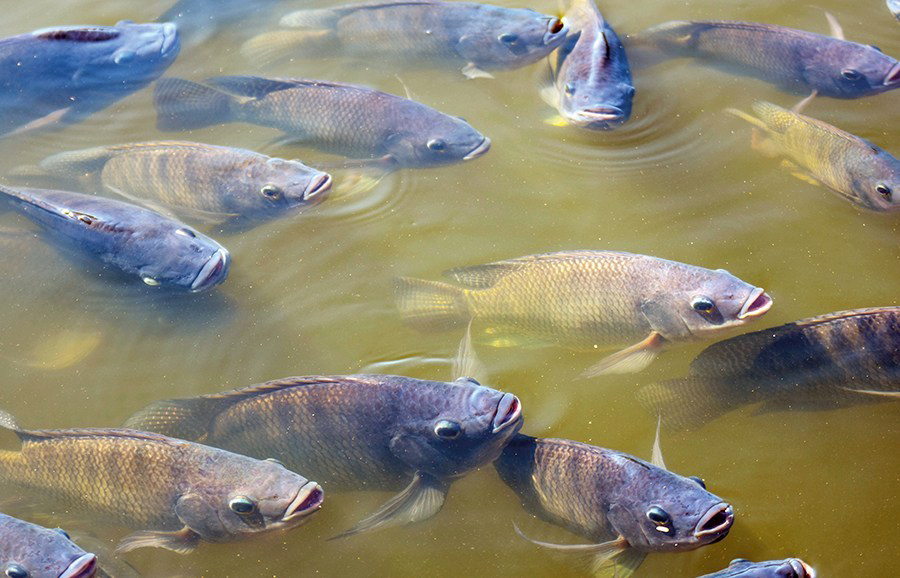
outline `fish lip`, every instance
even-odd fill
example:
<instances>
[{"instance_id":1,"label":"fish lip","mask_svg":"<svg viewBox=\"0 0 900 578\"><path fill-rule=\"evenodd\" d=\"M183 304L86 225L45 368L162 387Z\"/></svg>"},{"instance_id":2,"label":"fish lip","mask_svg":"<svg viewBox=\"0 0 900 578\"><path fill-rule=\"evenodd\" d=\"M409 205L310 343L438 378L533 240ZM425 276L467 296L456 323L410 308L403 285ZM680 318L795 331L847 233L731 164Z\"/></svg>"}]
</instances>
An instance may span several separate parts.
<instances>
[{"instance_id":1,"label":"fish lip","mask_svg":"<svg viewBox=\"0 0 900 578\"><path fill-rule=\"evenodd\" d=\"M179 42L177 25L173 23L162 23L161 27L163 38L160 49L160 53L164 58L179 48Z\"/></svg>"},{"instance_id":2,"label":"fish lip","mask_svg":"<svg viewBox=\"0 0 900 578\"><path fill-rule=\"evenodd\" d=\"M484 137L480 143L466 155L463 158L464 161L471 160L481 156L486 153L490 149L491 145L491 141L488 137Z\"/></svg>"},{"instance_id":3,"label":"fish lip","mask_svg":"<svg viewBox=\"0 0 900 578\"><path fill-rule=\"evenodd\" d=\"M792 558L787 560L788 563L797 575L802 578L816 578L816 573L814 569L803 561L797 558Z\"/></svg>"},{"instance_id":4,"label":"fish lip","mask_svg":"<svg viewBox=\"0 0 900 578\"><path fill-rule=\"evenodd\" d=\"M624 111L620 108L613 105L603 105L596 107L578 110L574 117L576 121L589 125L615 125L623 123L626 120Z\"/></svg>"},{"instance_id":5,"label":"fish lip","mask_svg":"<svg viewBox=\"0 0 900 578\"><path fill-rule=\"evenodd\" d=\"M86 553L70 563L63 573L58 578L89 578L95 575L97 563L97 559L96 555L90 553Z\"/></svg>"},{"instance_id":6,"label":"fish lip","mask_svg":"<svg viewBox=\"0 0 900 578\"><path fill-rule=\"evenodd\" d=\"M322 506L324 499L324 492L319 484L313 481L309 481L298 491L297 495L288 507L282 519L283 522L289 522L296 519L305 517L317 511Z\"/></svg>"},{"instance_id":7,"label":"fish lip","mask_svg":"<svg viewBox=\"0 0 900 578\"><path fill-rule=\"evenodd\" d=\"M497 409L492 424L493 428L491 432L495 434L518 422L522 414L522 407L521 403L517 397L510 393L505 393L498 404Z\"/></svg>"},{"instance_id":8,"label":"fish lip","mask_svg":"<svg viewBox=\"0 0 900 578\"><path fill-rule=\"evenodd\" d=\"M228 268L230 264L230 253L224 248L220 248L210 257L201 269L197 276L191 284L191 292L199 292L208 289L224 281L227 276Z\"/></svg>"},{"instance_id":9,"label":"fish lip","mask_svg":"<svg viewBox=\"0 0 900 578\"><path fill-rule=\"evenodd\" d=\"M887 74L883 83L886 86L891 86L900 83L900 61L898 61L890 70Z\"/></svg>"},{"instance_id":10,"label":"fish lip","mask_svg":"<svg viewBox=\"0 0 900 578\"><path fill-rule=\"evenodd\" d=\"M705 538L709 536L713 536L720 539L726 535L732 526L734 519L734 514L733 507L724 501L709 509L703 517L698 522L693 533L694 537L699 538ZM723 518L721 522L710 528L705 527L710 523L718 520L719 516Z\"/></svg>"},{"instance_id":11,"label":"fish lip","mask_svg":"<svg viewBox=\"0 0 900 578\"><path fill-rule=\"evenodd\" d=\"M737 317L740 320L751 317L755 317L763 315L771 308L773 301L771 297L760 287L756 287L744 303Z\"/></svg>"},{"instance_id":12,"label":"fish lip","mask_svg":"<svg viewBox=\"0 0 900 578\"><path fill-rule=\"evenodd\" d=\"M332 185L332 178L330 174L326 173L322 173L312 180L307 187L303 194L303 200L308 201L313 198L329 191ZM319 198L324 198L324 194L323 196Z\"/></svg>"},{"instance_id":13,"label":"fish lip","mask_svg":"<svg viewBox=\"0 0 900 578\"><path fill-rule=\"evenodd\" d=\"M544 36L543 41L546 46L551 46L562 42L568 34L569 30L569 26L564 20L555 17L547 18L547 31ZM562 28L556 32L551 31L550 28L558 21L562 24Z\"/></svg>"}]
</instances>

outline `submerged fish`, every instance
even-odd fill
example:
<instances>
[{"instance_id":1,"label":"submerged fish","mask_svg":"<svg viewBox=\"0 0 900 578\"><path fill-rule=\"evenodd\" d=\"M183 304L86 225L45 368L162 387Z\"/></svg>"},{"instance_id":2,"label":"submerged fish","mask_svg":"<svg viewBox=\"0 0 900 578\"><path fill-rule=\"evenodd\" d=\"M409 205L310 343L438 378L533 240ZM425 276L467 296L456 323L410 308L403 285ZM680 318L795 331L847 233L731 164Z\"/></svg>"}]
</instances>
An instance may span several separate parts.
<instances>
[{"instance_id":1,"label":"submerged fish","mask_svg":"<svg viewBox=\"0 0 900 578\"><path fill-rule=\"evenodd\" d=\"M549 104L558 108L561 118L556 124L572 124L590 129L607 130L616 128L630 117L634 92L629 65L622 42L600 13L593 0L574 0L564 18L571 27L570 35L550 61L555 81L554 85L543 90L542 95Z\"/></svg>"},{"instance_id":2,"label":"submerged fish","mask_svg":"<svg viewBox=\"0 0 900 578\"><path fill-rule=\"evenodd\" d=\"M227 276L230 264L230 255L226 249L213 240L179 222L152 211L127 203L101 197L65 191L5 187L0 184L0 194L7 197L19 212L33 221L62 246L97 260L128 275L137 275L148 285L169 287L196 292L207 290L223 282Z\"/></svg>"},{"instance_id":3,"label":"submerged fish","mask_svg":"<svg viewBox=\"0 0 900 578\"><path fill-rule=\"evenodd\" d=\"M648 385L637 392L639 400L668 426L679 428L697 427L741 406L763 402L762 411L794 409L827 409L856 404L900 399L900 306L836 312L742 335L714 344L703 351L692 363L688 377Z\"/></svg>"},{"instance_id":4,"label":"submerged fish","mask_svg":"<svg viewBox=\"0 0 900 578\"><path fill-rule=\"evenodd\" d=\"M140 531L120 541L117 552L125 552L142 547L160 547L184 554L194 550L201 541L228 542L261 533L292 528L302 523L322 505L323 491L318 485L270 460L259 460L198 444L151 433L122 429L25 430L20 428L7 413L0 416L0 426L14 431L22 441L21 451L0 450L0 480L29 489L42 497L83 512L97 520L112 521Z\"/></svg>"},{"instance_id":5,"label":"submerged fish","mask_svg":"<svg viewBox=\"0 0 900 578\"><path fill-rule=\"evenodd\" d=\"M672 21L651 28L640 34L639 38L642 43L648 43L669 57L694 57L709 63L731 67L741 73L760 78L788 89L805 93L815 89L821 95L837 98L858 98L891 90L900 86L900 62L874 47L813 33L775 25L749 22L712 21ZM837 27L833 25L833 31L840 37Z\"/></svg>"},{"instance_id":6,"label":"submerged fish","mask_svg":"<svg viewBox=\"0 0 900 578\"><path fill-rule=\"evenodd\" d=\"M462 326L472 319L493 346L560 345L583 349L625 347L588 370L587 375L638 371L646 367L668 344L718 336L767 312L773 301L762 289L745 283L721 268L715 271L654 257L613 251L573 251L529 256L483 265L448 270L445 274L464 287L431 281L398 277L395 287L398 307L406 320L422 329L445 329Z\"/></svg>"},{"instance_id":7,"label":"submerged fish","mask_svg":"<svg viewBox=\"0 0 900 578\"><path fill-rule=\"evenodd\" d=\"M503 481L517 493L527 511L595 542L583 545L560 545L534 541L538 545L583 558L595 573L610 563L615 565L616 576L629 577L649 552L671 552L692 550L724 539L734 520L733 507L708 491L700 478L686 478L624 453L564 439L543 439L517 435L494 464Z\"/></svg>"},{"instance_id":8,"label":"submerged fish","mask_svg":"<svg viewBox=\"0 0 900 578\"><path fill-rule=\"evenodd\" d=\"M178 26L179 33L186 44L196 45L204 41L216 33L220 28L240 22L244 22L272 8L279 0L179 0L156 20L160 22L172 22Z\"/></svg>"},{"instance_id":9,"label":"submerged fish","mask_svg":"<svg viewBox=\"0 0 900 578\"><path fill-rule=\"evenodd\" d=\"M163 141L106 146L56 154L40 162L40 168L51 175L70 178L87 177L92 181L136 201L163 205L190 216L219 220L227 219L253 222L275 218L321 201L331 186L331 177L326 173L310 168L299 162L279 159L242 149L179 141Z\"/></svg>"},{"instance_id":10,"label":"submerged fish","mask_svg":"<svg viewBox=\"0 0 900 578\"><path fill-rule=\"evenodd\" d=\"M293 377L228 392L154 403L130 418L126 425L197 441L252 456L271 456L320 480L329 490L396 490L407 486L381 509L345 534L349 535L387 525L425 520L440 511L452 480L491 462L522 425L521 406L516 396L487 388L464 378L452 383L436 382L386 375Z\"/></svg>"},{"instance_id":11,"label":"submerged fish","mask_svg":"<svg viewBox=\"0 0 900 578\"><path fill-rule=\"evenodd\" d=\"M76 122L145 86L155 79L175 60L180 48L176 26L172 24L136 24L126 21L110 27L90 26L48 28L0 40L0 134L52 124Z\"/></svg>"},{"instance_id":12,"label":"submerged fish","mask_svg":"<svg viewBox=\"0 0 900 578\"><path fill-rule=\"evenodd\" d=\"M777 560L754 563L744 559L734 559L726 569L699 577L700 578L815 578L816 574L813 568L798 558L790 558L782 560Z\"/></svg>"},{"instance_id":13,"label":"submerged fish","mask_svg":"<svg viewBox=\"0 0 900 578\"><path fill-rule=\"evenodd\" d=\"M797 177L814 184L825 185L858 207L876 211L900 211L900 161L876 145L819 120L808 117L767 102L758 101L753 104L754 117L733 108L728 111L754 125L752 147L767 155L785 157L782 163Z\"/></svg>"},{"instance_id":14,"label":"submerged fish","mask_svg":"<svg viewBox=\"0 0 900 578\"><path fill-rule=\"evenodd\" d=\"M246 42L241 51L252 61L266 61L294 56L307 57L311 54L339 54L384 61L413 60L464 65L463 72L467 77L489 76L484 70L517 68L537 61L558 47L566 37L567 28L559 18L524 9L515 9L468 2L444 2L429 0L406 1L345 5L327 9L300 10L284 16L280 24L287 28L263 34Z\"/></svg>"},{"instance_id":15,"label":"submerged fish","mask_svg":"<svg viewBox=\"0 0 900 578\"><path fill-rule=\"evenodd\" d=\"M94 554L86 552L71 541L68 535L62 530L57 529L53 530L32 524L0 513L0 568L6 577L13 578L92 578L97 570L97 559Z\"/></svg>"},{"instance_id":16,"label":"submerged fish","mask_svg":"<svg viewBox=\"0 0 900 578\"><path fill-rule=\"evenodd\" d=\"M188 130L219 123L239 121L275 128L285 132L288 141L302 143L321 150L355 158L375 160L389 167L428 167L474 159L488 151L491 141L459 118L449 116L417 102L364 87L323 81L292 79L270 79L247 76L224 76L207 79L207 86L175 78L166 78L157 83L155 94L159 129L165 131Z\"/></svg>"}]
</instances>

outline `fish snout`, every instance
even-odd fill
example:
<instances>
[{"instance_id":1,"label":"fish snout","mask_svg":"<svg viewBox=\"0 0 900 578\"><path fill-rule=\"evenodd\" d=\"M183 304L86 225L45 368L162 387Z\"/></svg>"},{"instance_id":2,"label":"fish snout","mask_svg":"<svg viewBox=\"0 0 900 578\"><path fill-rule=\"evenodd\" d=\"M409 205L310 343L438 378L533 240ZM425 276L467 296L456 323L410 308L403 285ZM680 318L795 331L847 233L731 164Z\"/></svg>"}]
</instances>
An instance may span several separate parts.
<instances>
[{"instance_id":1,"label":"fish snout","mask_svg":"<svg viewBox=\"0 0 900 578\"><path fill-rule=\"evenodd\" d=\"M173 23L161 23L163 40L162 40L160 52L163 57L167 56L180 48L177 25Z\"/></svg>"},{"instance_id":2,"label":"fish snout","mask_svg":"<svg viewBox=\"0 0 900 578\"><path fill-rule=\"evenodd\" d=\"M695 537L705 542L708 537L715 538L711 541L717 541L725 537L729 531L734 521L734 514L733 507L727 503L723 502L711 508L707 512L700 520L696 526L693 533Z\"/></svg>"},{"instance_id":3,"label":"fish snout","mask_svg":"<svg viewBox=\"0 0 900 578\"><path fill-rule=\"evenodd\" d=\"M491 141L488 137L484 137L482 141L473 149L466 155L463 158L464 161L471 160L481 156L486 153L490 149L491 145Z\"/></svg>"},{"instance_id":4,"label":"fish snout","mask_svg":"<svg viewBox=\"0 0 900 578\"><path fill-rule=\"evenodd\" d=\"M310 515L316 511L322 506L324 499L324 492L318 483L311 481L300 488L297 495L286 510L282 518L282 522L287 522Z\"/></svg>"},{"instance_id":5,"label":"fish snout","mask_svg":"<svg viewBox=\"0 0 900 578\"><path fill-rule=\"evenodd\" d=\"M559 18L554 17L548 19L547 31L544 36L544 45L554 45L562 42L568 32L568 26Z\"/></svg>"},{"instance_id":6,"label":"fish snout","mask_svg":"<svg viewBox=\"0 0 900 578\"><path fill-rule=\"evenodd\" d=\"M97 568L97 559L95 554L87 553L72 561L62 574L58 578L90 578L95 575Z\"/></svg>"},{"instance_id":7,"label":"fish snout","mask_svg":"<svg viewBox=\"0 0 900 578\"><path fill-rule=\"evenodd\" d=\"M897 62L888 72L883 83L886 86L892 86L900 84L900 62Z\"/></svg>"},{"instance_id":8,"label":"fish snout","mask_svg":"<svg viewBox=\"0 0 900 578\"><path fill-rule=\"evenodd\" d=\"M200 292L210 288L224 281L227 275L230 264L230 254L226 249L220 248L211 256L203 266L191 285L191 292Z\"/></svg>"},{"instance_id":9,"label":"fish snout","mask_svg":"<svg viewBox=\"0 0 900 578\"><path fill-rule=\"evenodd\" d=\"M624 111L620 108L612 105L602 105L600 106L578 110L575 120L587 126L592 126L600 128L607 128L621 124L626 120Z\"/></svg>"},{"instance_id":10,"label":"fish snout","mask_svg":"<svg viewBox=\"0 0 900 578\"><path fill-rule=\"evenodd\" d=\"M803 561L796 558L791 558L784 561L794 573L790 575L793 578L815 578L816 574L814 569Z\"/></svg>"},{"instance_id":11,"label":"fish snout","mask_svg":"<svg viewBox=\"0 0 900 578\"><path fill-rule=\"evenodd\" d=\"M764 314L771 308L773 301L771 297L761 288L758 287L753 289L750 295L745 302L737 316L738 320L743 320L747 318L760 316Z\"/></svg>"},{"instance_id":12,"label":"fish snout","mask_svg":"<svg viewBox=\"0 0 900 578\"><path fill-rule=\"evenodd\" d=\"M310 181L303 194L303 200L308 201L316 197L320 197L316 199L316 201L324 199L324 193L327 193L331 189L332 183L332 177L327 173L322 173Z\"/></svg>"},{"instance_id":13,"label":"fish snout","mask_svg":"<svg viewBox=\"0 0 900 578\"><path fill-rule=\"evenodd\" d=\"M498 404L497 409L492 424L493 428L491 432L495 434L519 422L521 418L522 412L521 403L517 397L510 393L505 393Z\"/></svg>"}]
</instances>

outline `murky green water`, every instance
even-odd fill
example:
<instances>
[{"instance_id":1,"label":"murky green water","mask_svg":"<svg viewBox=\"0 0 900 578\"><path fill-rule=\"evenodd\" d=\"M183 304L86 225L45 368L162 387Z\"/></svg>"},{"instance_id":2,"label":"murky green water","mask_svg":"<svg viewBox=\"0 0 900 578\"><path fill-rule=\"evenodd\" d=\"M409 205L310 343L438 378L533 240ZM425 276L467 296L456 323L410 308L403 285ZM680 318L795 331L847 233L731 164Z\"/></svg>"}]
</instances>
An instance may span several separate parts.
<instances>
[{"instance_id":1,"label":"murky green water","mask_svg":"<svg viewBox=\"0 0 900 578\"><path fill-rule=\"evenodd\" d=\"M541 121L553 113L536 94L543 65L497 74L496 80L467 81L459 74L421 70L391 74L352 63L302 61L260 68L242 58L237 47L254 30L249 25L226 30L200 46L185 48L169 74L197 79L216 74L303 76L357 82L413 98L464 118L494 141L489 155L461 166L394 173L367 194L330 199L306 216L270 223L245 233L214 235L235 257L227 284L208 295L148 299L146 292L107 283L33 239L1 235L5 313L0 320L0 405L30 427L115 426L152 400L212 392L290 375L380 372L447 380L458 335L417 333L401 323L392 303L391 279L398 275L437 279L444 269L548 251L579 248L629 250L714 268L723 267L770 292L776 304L753 330L836 310L896 304L900 269L897 217L860 213L826 190L802 183L749 149L749 127L721 111L728 106L746 109L757 98L788 106L800 99L761 82L678 61L633 71L637 92L632 120L618 131L600 134L549 126ZM826 576L892 576L896 567L900 480L898 406L887 403L826 412L762 414L739 410L694 432L664 432L663 449L671 470L705 478L710 490L735 504L736 522L726 541L683 555L650 555L638 576L694 576L724 567L733 558L767 559L800 555ZM226 546L205 544L191 557L153 549L130 553L126 559L146 576L461 576L577 575L577 570L556 561L514 535L513 520L540 539L564 542L579 540L560 529L529 519L490 467L456 483L442 512L429 522L340 541L326 541L386 500L383 494L332 494L312 523L289 533ZM633 396L639 386L683 374L703 344L674 349L642 374L580 381L577 375L599 356L562 350L480 349L495 386L518 394L525 408L525 433L581 440L648 457L656 423ZM838 16L849 40L875 44L900 57L900 29L881 0L802 2L693 1L683 2L606 0L600 7L621 36L669 19L714 18L761 21L826 32L823 7ZM277 132L236 123L179 135L157 133L150 91L145 89L86 121L55 134L0 142L0 172L64 149L173 137L260 150ZM0 37L51 25L151 20L172 2L4 1ZM805 111L900 154L900 90L859 101L817 100ZM54 522L112 543L122 532L75 523L60 514ZM269 147L264 152L312 161L322 156L295 149ZM505 1L496 3L552 11L554 3ZM12 229L25 221L4 214L0 226ZM279 12L310 4L284 2Z\"/></svg>"}]
</instances>

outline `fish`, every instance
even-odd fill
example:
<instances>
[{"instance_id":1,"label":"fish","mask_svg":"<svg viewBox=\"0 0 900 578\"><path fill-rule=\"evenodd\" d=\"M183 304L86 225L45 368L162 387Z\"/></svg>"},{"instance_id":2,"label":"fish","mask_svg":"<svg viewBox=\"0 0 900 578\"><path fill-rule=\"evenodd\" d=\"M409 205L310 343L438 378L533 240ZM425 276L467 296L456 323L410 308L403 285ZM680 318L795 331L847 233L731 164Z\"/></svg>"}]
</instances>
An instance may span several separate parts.
<instances>
[{"instance_id":1,"label":"fish","mask_svg":"<svg viewBox=\"0 0 900 578\"><path fill-rule=\"evenodd\" d=\"M137 24L124 20L114 26L77 26L46 28L0 40L0 135L75 123L144 87L157 78L174 62L181 48L176 25L169 23Z\"/></svg>"},{"instance_id":2,"label":"fish","mask_svg":"<svg viewBox=\"0 0 900 578\"><path fill-rule=\"evenodd\" d=\"M0 568L6 577L13 578L92 578L97 573L97 558L95 554L86 552L72 541L67 533L60 529L49 529L0 513Z\"/></svg>"},{"instance_id":3,"label":"fish","mask_svg":"<svg viewBox=\"0 0 900 578\"><path fill-rule=\"evenodd\" d=\"M886 5L887 3L888 8L898 21L900 21L900 0L886 0Z\"/></svg>"},{"instance_id":4,"label":"fish","mask_svg":"<svg viewBox=\"0 0 900 578\"><path fill-rule=\"evenodd\" d=\"M243 0L178 0L155 21L164 23L169 22L176 24L184 43L193 46L199 45L214 35L223 28L238 23L245 23L254 17L265 13L276 5L281 0L254 0L250 2Z\"/></svg>"},{"instance_id":5,"label":"fish","mask_svg":"<svg viewBox=\"0 0 900 578\"><path fill-rule=\"evenodd\" d=\"M857 207L875 212L895 212L900 210L900 160L876 145L824 122L764 101L758 101L751 105L756 117L732 108L726 111L754 125L752 147L769 157L783 157L782 165L798 178L812 184L825 186Z\"/></svg>"},{"instance_id":6,"label":"fish","mask_svg":"<svg viewBox=\"0 0 900 578\"><path fill-rule=\"evenodd\" d=\"M271 79L249 76L222 76L207 79L205 85L177 78L165 78L156 83L155 100L158 116L157 127L163 131L191 130L218 123L237 121L271 127L283 131L287 142L304 144L323 151L374 162L390 168L438 166L478 158L490 149L490 140L461 119L447 115L420 103L365 87L326 81L295 79Z\"/></svg>"},{"instance_id":7,"label":"fish","mask_svg":"<svg viewBox=\"0 0 900 578\"><path fill-rule=\"evenodd\" d=\"M491 462L522 425L522 408L517 396L485 387L466 377L449 383L386 375L290 377L218 394L156 402L133 415L125 425L196 441L251 456L270 456L282 461L288 468L309 473L329 491L361 490L400 491L386 505L340 536L348 536L373 529L428 519L440 510L453 480Z\"/></svg>"},{"instance_id":8,"label":"fish","mask_svg":"<svg viewBox=\"0 0 900 578\"><path fill-rule=\"evenodd\" d=\"M734 559L726 569L699 577L700 578L815 578L816 574L812 567L798 558L790 558L782 560L776 560L754 563L745 559Z\"/></svg>"},{"instance_id":9,"label":"fish","mask_svg":"<svg viewBox=\"0 0 900 578\"><path fill-rule=\"evenodd\" d=\"M630 68L623 44L597 8L593 0L574 0L564 18L572 29L565 42L550 59L550 64L554 83L540 92L545 101L559 110L560 117L550 122L557 125L569 124L595 130L610 130L618 127L630 117L635 90L632 81Z\"/></svg>"},{"instance_id":10,"label":"fish","mask_svg":"<svg viewBox=\"0 0 900 578\"><path fill-rule=\"evenodd\" d=\"M742 406L761 403L760 411L817 410L900 399L900 307L890 306L834 312L742 335L711 345L695 358L686 377L659 382L645 386L637 392L638 401L654 415L659 415L667 426L676 429L696 428Z\"/></svg>"},{"instance_id":11,"label":"fish","mask_svg":"<svg viewBox=\"0 0 900 578\"><path fill-rule=\"evenodd\" d=\"M229 252L217 242L182 223L153 211L124 202L96 196L66 191L7 187L0 184L0 195L6 197L17 211L38 225L60 247L88 257L128 276L137 276L147 285L196 292L206 291L222 283L227 277L231 260Z\"/></svg>"},{"instance_id":12,"label":"fish","mask_svg":"<svg viewBox=\"0 0 900 578\"><path fill-rule=\"evenodd\" d=\"M831 17L833 37L776 25L751 22L707 20L667 22L651 28L638 35L637 44L652 46L667 57L693 57L704 63L722 67L740 74L752 76L794 92L808 93L815 89L820 95L835 98L859 98L881 93L900 87L900 62L880 51L877 47L846 41Z\"/></svg>"},{"instance_id":13,"label":"fish","mask_svg":"<svg viewBox=\"0 0 900 578\"><path fill-rule=\"evenodd\" d=\"M395 279L396 304L407 323L421 330L445 330L463 326L471 320L479 329L484 341L495 347L556 345L578 349L607 349L625 347L588 369L583 376L591 377L605 373L628 373L643 370L669 344L717 337L768 312L774 300L761 288L748 284L722 269L712 270L654 257L623 252L582 250L541 254L445 271L445 275L460 285L403 277Z\"/></svg>"},{"instance_id":14,"label":"fish","mask_svg":"<svg viewBox=\"0 0 900 578\"><path fill-rule=\"evenodd\" d=\"M512 69L521 67L546 57L562 43L569 30L559 18L526 9L509 8L469 2L444 2L429 0L408 0L344 5L326 9L309 9L292 12L281 18L281 28L252 38L242 46L242 53L250 60L258 63L298 56L337 54L382 62L463 65L462 71L468 78L491 77L489 70Z\"/></svg>"},{"instance_id":15,"label":"fish","mask_svg":"<svg viewBox=\"0 0 900 578\"><path fill-rule=\"evenodd\" d=\"M521 536L540 546L578 559L596 573L612 565L616 577L629 577L649 553L689 551L719 541L727 535L734 521L734 509L730 504L706 490L705 482L699 478L684 477L625 453L564 439L536 438L519 434L506 446L494 465L503 482L515 492L526 511L592 541L583 545L560 545L532 540L516 529Z\"/></svg>"},{"instance_id":16,"label":"fish","mask_svg":"<svg viewBox=\"0 0 900 578\"><path fill-rule=\"evenodd\" d=\"M333 183L330 175L295 161L271 157L243 149L183 141L157 141L104 146L55 154L41 161L38 168L53 176L68 178L83 178L136 202L162 206L202 220L264 222L316 204L325 198Z\"/></svg>"},{"instance_id":17,"label":"fish","mask_svg":"<svg viewBox=\"0 0 900 578\"><path fill-rule=\"evenodd\" d=\"M139 530L120 541L115 551L122 554L138 548L157 547L184 554L194 551L201 541L224 543L264 533L290 529L302 524L322 506L324 495L321 486L271 460L259 460L195 443L148 432L125 429L99 429L23 430L7 412L0 415L0 427L15 432L21 441L21 450L0 450L0 480L32 492L46 500L86 514L96 521L111 522Z\"/></svg>"}]
</instances>

